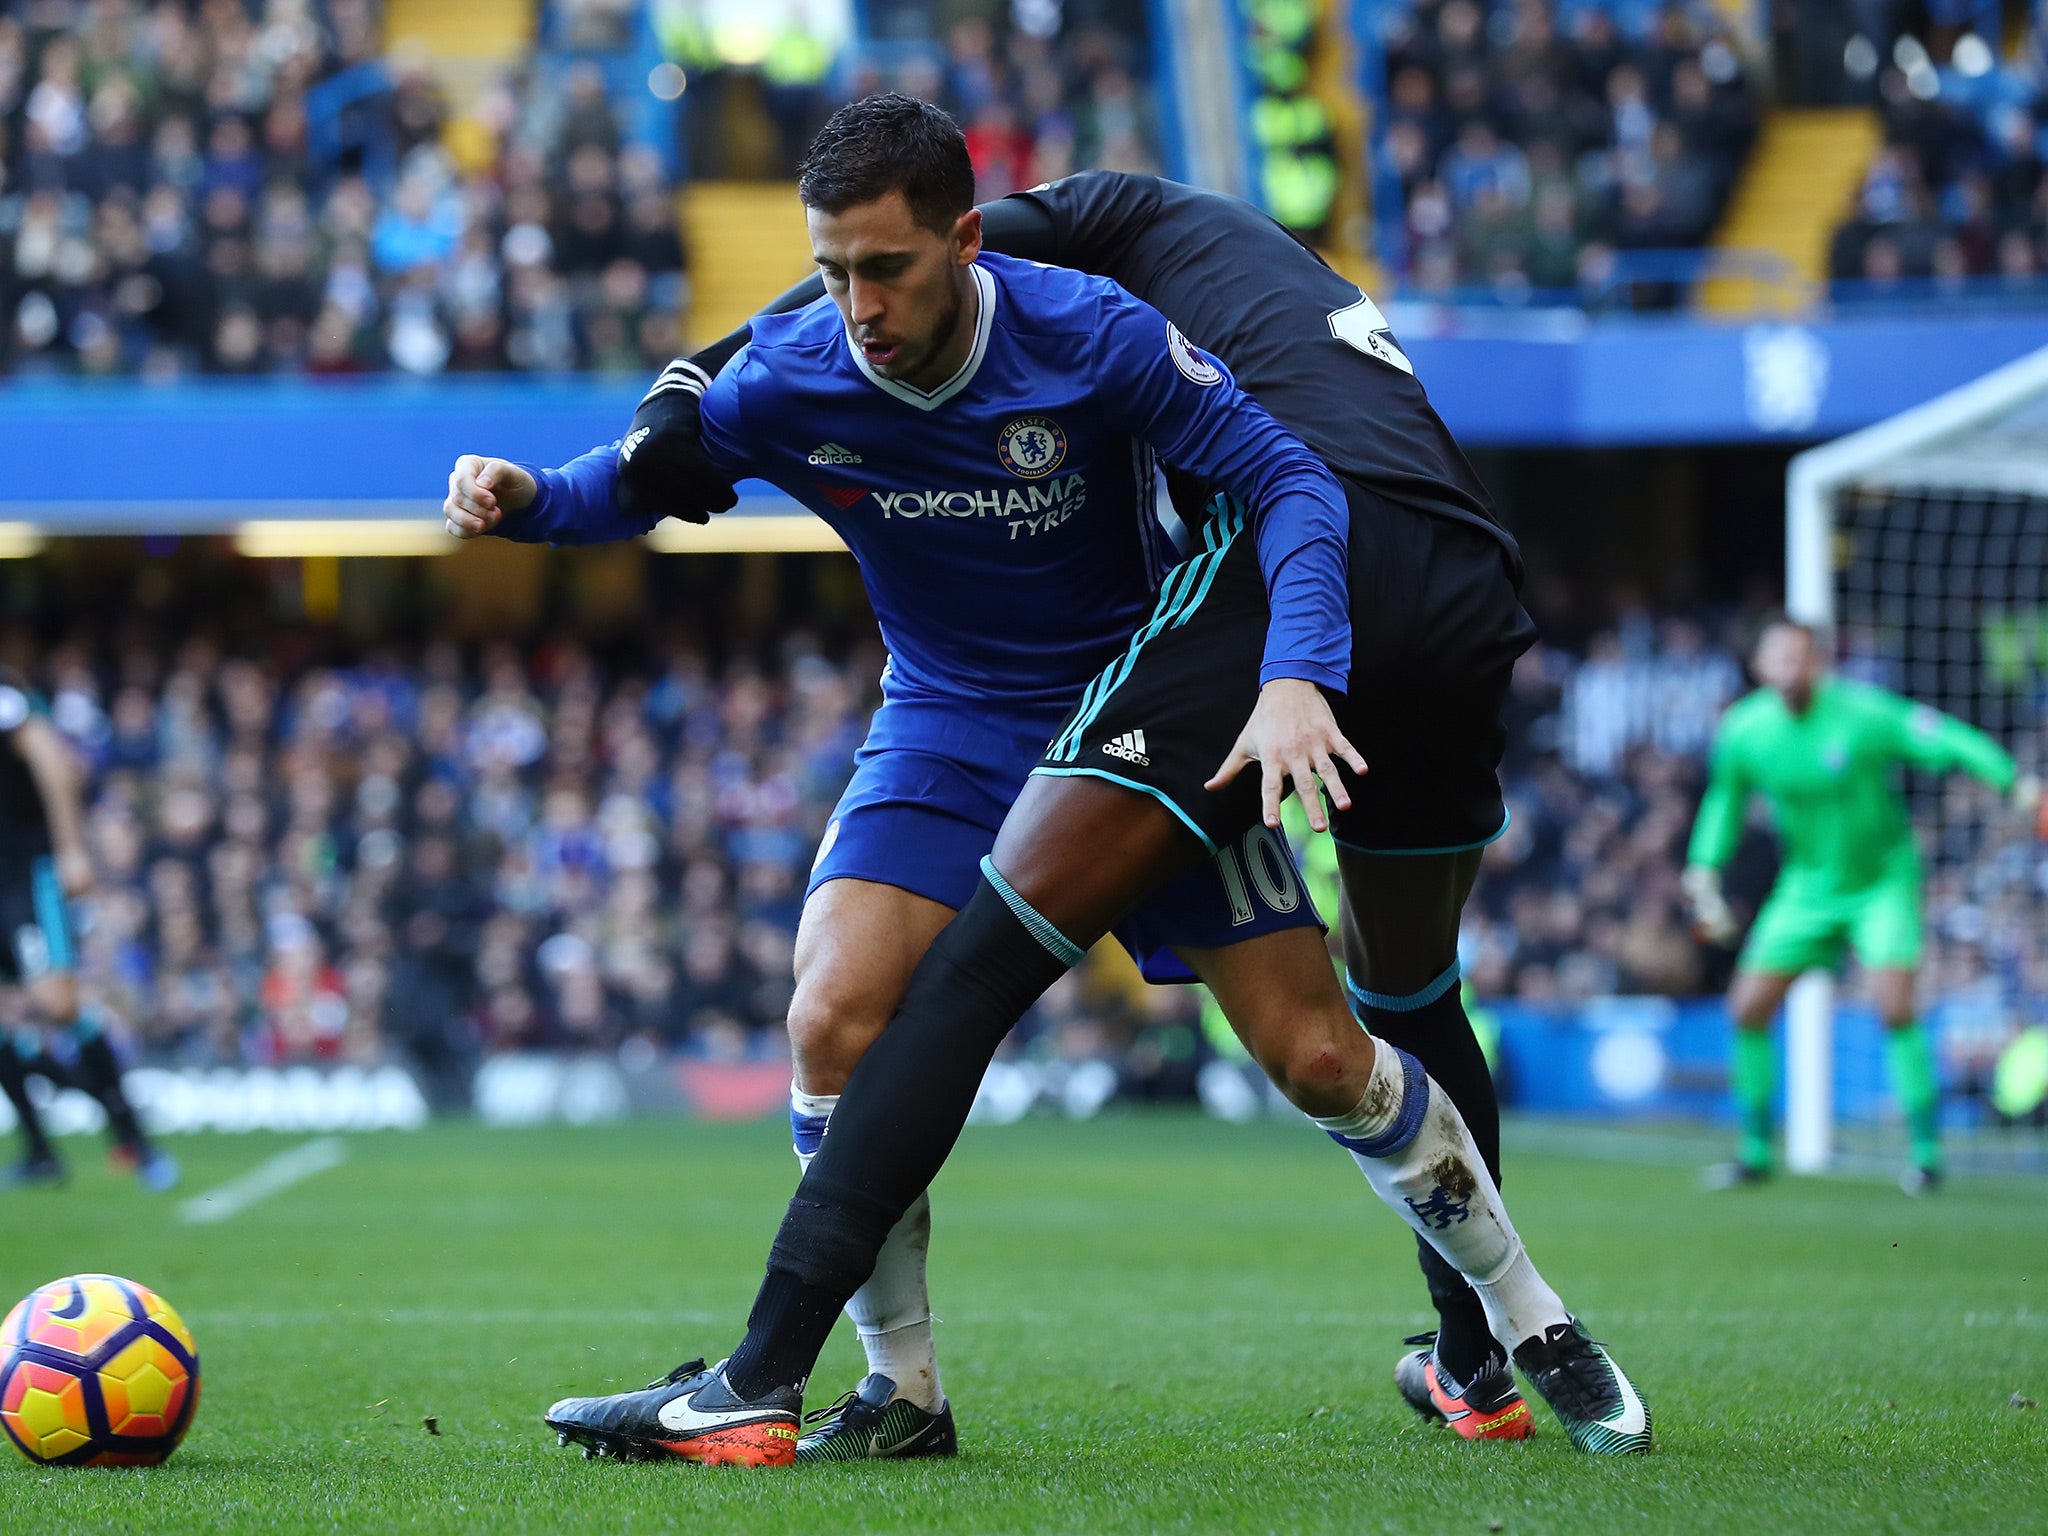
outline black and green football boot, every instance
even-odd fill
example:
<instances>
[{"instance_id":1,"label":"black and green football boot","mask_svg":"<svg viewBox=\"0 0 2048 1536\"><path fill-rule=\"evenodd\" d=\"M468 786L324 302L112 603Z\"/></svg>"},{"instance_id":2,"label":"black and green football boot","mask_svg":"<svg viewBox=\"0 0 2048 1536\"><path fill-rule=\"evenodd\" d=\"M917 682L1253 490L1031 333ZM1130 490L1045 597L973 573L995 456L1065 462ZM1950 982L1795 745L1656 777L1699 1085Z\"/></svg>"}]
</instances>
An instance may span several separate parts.
<instances>
[{"instance_id":1,"label":"black and green football boot","mask_svg":"<svg viewBox=\"0 0 2048 1536\"><path fill-rule=\"evenodd\" d=\"M807 1416L795 1455L798 1463L954 1456L959 1448L951 1403L943 1403L935 1414L908 1400L895 1397L896 1383L884 1374L872 1373L834 1403Z\"/></svg>"},{"instance_id":2,"label":"black and green football boot","mask_svg":"<svg viewBox=\"0 0 2048 1536\"><path fill-rule=\"evenodd\" d=\"M1650 1411L1631 1382L1601 1344L1589 1337L1574 1317L1524 1341L1512 1354L1516 1365L1563 1424L1574 1447L1584 1453L1602 1455L1645 1454L1652 1450L1653 1436Z\"/></svg>"}]
</instances>

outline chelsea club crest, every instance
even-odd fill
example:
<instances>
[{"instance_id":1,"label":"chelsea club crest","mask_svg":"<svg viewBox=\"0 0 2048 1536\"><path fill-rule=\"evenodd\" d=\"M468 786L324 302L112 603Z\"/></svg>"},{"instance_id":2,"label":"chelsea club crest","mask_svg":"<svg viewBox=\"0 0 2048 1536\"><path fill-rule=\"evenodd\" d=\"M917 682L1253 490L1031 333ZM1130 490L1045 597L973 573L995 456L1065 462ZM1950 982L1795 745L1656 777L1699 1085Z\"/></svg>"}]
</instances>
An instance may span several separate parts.
<instances>
[{"instance_id":1,"label":"chelsea club crest","mask_svg":"<svg viewBox=\"0 0 2048 1536\"><path fill-rule=\"evenodd\" d=\"M1029 481L1049 475L1063 463L1068 447L1067 438L1058 424L1049 418L1034 416L1013 420L1004 427L998 438L997 450L1000 461L1013 474Z\"/></svg>"}]
</instances>

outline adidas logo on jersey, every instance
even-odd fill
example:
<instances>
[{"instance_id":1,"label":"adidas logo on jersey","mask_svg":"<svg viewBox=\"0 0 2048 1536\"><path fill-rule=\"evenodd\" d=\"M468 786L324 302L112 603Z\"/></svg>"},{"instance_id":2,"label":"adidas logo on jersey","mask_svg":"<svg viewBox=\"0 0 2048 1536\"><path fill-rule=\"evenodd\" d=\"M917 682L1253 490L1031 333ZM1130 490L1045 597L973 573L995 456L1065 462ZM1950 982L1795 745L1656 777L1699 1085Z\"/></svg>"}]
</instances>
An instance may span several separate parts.
<instances>
[{"instance_id":1,"label":"adidas logo on jersey","mask_svg":"<svg viewBox=\"0 0 2048 1536\"><path fill-rule=\"evenodd\" d=\"M813 450L808 457L808 463L816 468L840 465L857 465L863 463L862 456L836 444L826 443Z\"/></svg>"},{"instance_id":2,"label":"adidas logo on jersey","mask_svg":"<svg viewBox=\"0 0 2048 1536\"><path fill-rule=\"evenodd\" d=\"M643 427L633 430L624 441L620 455L622 462L630 462L636 450L651 434L652 427Z\"/></svg>"},{"instance_id":3,"label":"adidas logo on jersey","mask_svg":"<svg viewBox=\"0 0 2048 1536\"><path fill-rule=\"evenodd\" d=\"M1101 747L1104 753L1140 766L1149 766L1150 760L1146 753L1145 735L1142 729L1124 733Z\"/></svg>"}]
</instances>

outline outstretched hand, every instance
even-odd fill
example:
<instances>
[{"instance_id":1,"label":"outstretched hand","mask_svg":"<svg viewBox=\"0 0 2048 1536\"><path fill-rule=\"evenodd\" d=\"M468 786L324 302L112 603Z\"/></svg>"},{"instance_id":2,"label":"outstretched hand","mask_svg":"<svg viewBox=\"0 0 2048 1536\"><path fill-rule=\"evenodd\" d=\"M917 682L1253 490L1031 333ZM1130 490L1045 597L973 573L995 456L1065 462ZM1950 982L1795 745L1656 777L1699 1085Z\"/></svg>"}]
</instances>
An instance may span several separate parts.
<instances>
[{"instance_id":1,"label":"outstretched hand","mask_svg":"<svg viewBox=\"0 0 2048 1536\"><path fill-rule=\"evenodd\" d=\"M2048 794L2044 794L2043 780L2039 775L2023 774L2015 782L2011 796L2014 806L2032 825L2035 837L2048 842Z\"/></svg>"},{"instance_id":2,"label":"outstretched hand","mask_svg":"<svg viewBox=\"0 0 2048 1536\"><path fill-rule=\"evenodd\" d=\"M537 496L538 486L530 472L502 459L469 454L459 457L451 473L443 510L447 531L464 541L493 532L504 515L522 512Z\"/></svg>"},{"instance_id":3,"label":"outstretched hand","mask_svg":"<svg viewBox=\"0 0 2048 1536\"><path fill-rule=\"evenodd\" d=\"M1740 926L1726 900L1718 870L1700 865L1687 867L1681 878L1681 887L1693 914L1696 935L1703 941L1721 948L1733 948L1740 934Z\"/></svg>"},{"instance_id":4,"label":"outstretched hand","mask_svg":"<svg viewBox=\"0 0 2048 1536\"><path fill-rule=\"evenodd\" d=\"M1264 824L1270 828L1280 827L1280 807L1290 780L1303 803L1311 828L1319 833L1329 828L1317 786L1318 780L1338 809L1350 809L1351 801L1336 768L1340 762L1362 775L1368 764L1338 728L1329 704L1315 684L1305 680L1283 678L1264 684L1254 711L1230 753L1205 787L1213 791L1226 787L1251 763L1260 765Z\"/></svg>"}]
</instances>

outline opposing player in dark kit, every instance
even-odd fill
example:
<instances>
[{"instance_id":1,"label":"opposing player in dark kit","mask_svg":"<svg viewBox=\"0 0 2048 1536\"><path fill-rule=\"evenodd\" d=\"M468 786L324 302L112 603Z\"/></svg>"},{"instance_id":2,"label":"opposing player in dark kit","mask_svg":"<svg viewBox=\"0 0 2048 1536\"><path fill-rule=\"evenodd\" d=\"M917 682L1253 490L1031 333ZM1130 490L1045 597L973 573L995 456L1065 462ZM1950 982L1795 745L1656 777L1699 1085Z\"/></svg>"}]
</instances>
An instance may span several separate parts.
<instances>
[{"instance_id":1,"label":"opposing player in dark kit","mask_svg":"<svg viewBox=\"0 0 2048 1536\"><path fill-rule=\"evenodd\" d=\"M1514 553L1370 302L1244 205L1144 178L1084 177L984 211L1002 241L1033 256L1082 262L1145 288L1266 376L1260 387L1297 429L1349 481L1353 646L1347 726L1375 767L1347 793L1331 756L1296 742L1240 742L1261 757L1268 826L1284 779L1330 784L1354 899L1346 921L1360 1018L1378 1034L1408 1033L1455 1072L1466 1055L1465 1094L1492 1119L1491 1085L1454 993L1456 916L1483 845L1502 830L1497 717L1510 666L1530 634L1515 597ZM1174 575L1126 654L1097 678L1039 766L967 908L923 967L892 1027L861 1061L792 1211L747 1344L724 1376L683 1370L647 1393L558 1404L550 1421L591 1443L689 1456L728 1433L782 1419L841 1300L867 1277L893 1222L872 1226L898 1199L909 1210L951 1143L993 1046L1031 999L1144 890L1204 852L1233 856L1240 831L1260 822L1259 787L1214 793L1206 786L1253 705L1300 683L1259 676L1268 614L1256 573L1233 535L1243 509L1225 502L1206 520L1204 552ZM1297 931L1256 941L1265 963L1221 975L1209 954L1188 957L1233 1013L1255 993L1282 998L1295 1027L1255 1053L1359 1160L1376 1189L1453 1259L1430 1266L1446 1324L1477 1367L1454 1375L1445 1345L1403 1360L1400 1379L1412 1402L1471 1436L1527 1433L1527 1415L1493 1339L1503 1337L1586 1449L1646 1448L1648 1419L1632 1389L1529 1267L1468 1132L1412 1055L1372 1043L1347 1016L1315 936ZM700 516L730 503L730 491L706 483L692 412L701 380L733 347L672 366L636 419L621 473L643 516ZM807 1444L844 1438L860 1456L880 1407L864 1392ZM1207 388L1225 375L1175 332L1176 367ZM1256 278L1231 286L1202 255L1230 248ZM1241 896L1276 877L1256 856L1237 867ZM1360 380L1365 368L1407 381ZM1391 433L1364 425L1375 408ZM1099 868L1075 868L1093 847Z\"/></svg>"},{"instance_id":2,"label":"opposing player in dark kit","mask_svg":"<svg viewBox=\"0 0 2048 1536\"><path fill-rule=\"evenodd\" d=\"M83 1089L100 1103L108 1118L116 1165L134 1172L145 1188L162 1191L178 1183L178 1164L146 1138L123 1091L120 1067L100 1013L80 1000L70 899L91 888L91 866L84 847L76 764L35 691L14 671L0 667L0 987L22 989L35 1022L12 1036L0 1025L0 1090L14 1109L23 1145L22 1160L0 1175L0 1185L59 1184L65 1169L48 1139L27 1082L32 1076Z\"/></svg>"}]
</instances>

